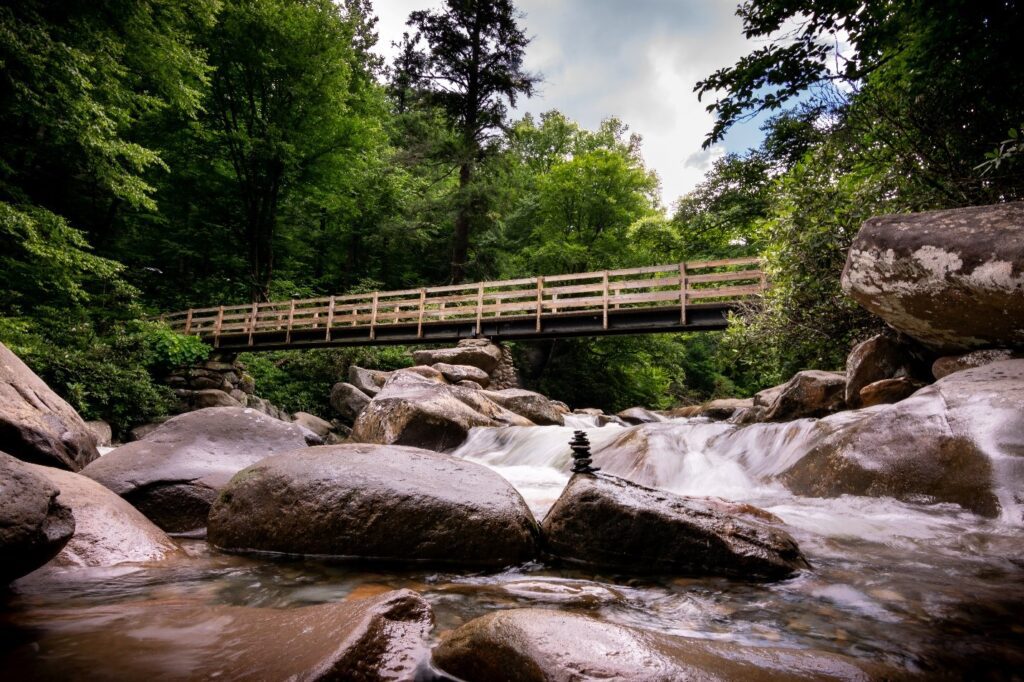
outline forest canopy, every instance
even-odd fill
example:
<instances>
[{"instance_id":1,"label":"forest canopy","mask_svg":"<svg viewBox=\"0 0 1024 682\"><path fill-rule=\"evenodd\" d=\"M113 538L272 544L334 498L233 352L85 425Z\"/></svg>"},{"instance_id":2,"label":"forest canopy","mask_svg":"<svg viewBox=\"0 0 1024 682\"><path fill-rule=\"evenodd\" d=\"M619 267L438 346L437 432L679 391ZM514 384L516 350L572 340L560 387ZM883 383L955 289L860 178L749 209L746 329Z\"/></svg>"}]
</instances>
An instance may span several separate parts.
<instances>
[{"instance_id":1,"label":"forest canopy","mask_svg":"<svg viewBox=\"0 0 1024 682\"><path fill-rule=\"evenodd\" d=\"M520 115L542 76L524 69L530 34L513 1L447 0L437 9L412 12L394 64L378 57L376 21L370 0L98 0L88 3L25 0L0 6L0 338L89 418L105 418L122 430L166 412L173 398L160 379L170 369L205 356L206 346L149 320L157 312L200 306L665 263L698 258L762 255L774 286L763 302L738 314L725 334L567 340L517 346L525 381L574 406L661 407L753 392L805 368L838 369L851 345L878 325L841 294L838 279L847 248L861 222L871 215L1022 199L1024 187L1020 131L1024 114L1024 84L1014 74L1024 22L1019 4L1009 0L864 2L749 0L737 8L745 36L758 42L750 54L694 84L715 118L708 145L749 116L770 112L759 147L720 158L697 187L672 206L660 205L658 176L644 163L637 134L615 116L589 130L557 111ZM251 361L261 392L288 409L328 413L327 392L351 361L391 367L404 361L399 351L362 350L272 354Z\"/></svg>"}]
</instances>

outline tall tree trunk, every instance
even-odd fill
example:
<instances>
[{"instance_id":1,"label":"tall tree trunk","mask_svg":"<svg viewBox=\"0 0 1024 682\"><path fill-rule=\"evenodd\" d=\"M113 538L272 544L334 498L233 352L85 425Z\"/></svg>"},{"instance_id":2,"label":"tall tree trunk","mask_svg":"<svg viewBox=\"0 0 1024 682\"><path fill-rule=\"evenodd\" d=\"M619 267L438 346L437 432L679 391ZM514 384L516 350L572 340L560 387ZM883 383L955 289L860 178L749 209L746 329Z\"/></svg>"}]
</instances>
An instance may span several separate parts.
<instances>
[{"instance_id":1,"label":"tall tree trunk","mask_svg":"<svg viewBox=\"0 0 1024 682\"><path fill-rule=\"evenodd\" d=\"M460 198L454 228L453 246L450 279L453 284L461 283L465 277L465 271L468 254L471 212L472 208L467 196L467 191L472 179L472 169L471 162L467 161L460 166L459 184L460 190Z\"/></svg>"}]
</instances>

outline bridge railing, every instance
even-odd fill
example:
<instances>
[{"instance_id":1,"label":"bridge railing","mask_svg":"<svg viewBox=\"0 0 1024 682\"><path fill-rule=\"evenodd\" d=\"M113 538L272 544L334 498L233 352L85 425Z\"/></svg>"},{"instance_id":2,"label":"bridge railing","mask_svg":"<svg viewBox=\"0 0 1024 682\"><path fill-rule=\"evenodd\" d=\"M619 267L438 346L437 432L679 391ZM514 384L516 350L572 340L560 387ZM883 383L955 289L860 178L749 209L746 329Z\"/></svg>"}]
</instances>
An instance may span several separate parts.
<instances>
[{"instance_id":1,"label":"bridge railing","mask_svg":"<svg viewBox=\"0 0 1024 682\"><path fill-rule=\"evenodd\" d=\"M737 258L635 268L379 292L191 309L161 316L175 331L207 337L248 335L250 340L261 332L285 332L289 340L292 331L322 329L328 342L332 328L346 327L367 327L368 337L374 340L377 327L389 325L415 325L421 338L424 325L455 320L475 320L478 332L485 319L534 317L539 332L544 318L565 314L595 313L603 315L603 326L607 329L609 312L627 309L679 307L681 323L685 324L687 307L695 304L735 302L763 292L767 284L757 258Z\"/></svg>"}]
</instances>

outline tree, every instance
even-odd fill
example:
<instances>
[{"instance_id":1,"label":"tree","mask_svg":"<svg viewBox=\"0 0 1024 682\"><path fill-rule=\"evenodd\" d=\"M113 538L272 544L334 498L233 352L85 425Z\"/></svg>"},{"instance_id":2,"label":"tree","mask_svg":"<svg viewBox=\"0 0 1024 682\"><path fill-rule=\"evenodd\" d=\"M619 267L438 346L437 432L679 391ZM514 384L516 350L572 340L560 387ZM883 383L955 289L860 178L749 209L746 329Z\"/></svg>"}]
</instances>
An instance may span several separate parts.
<instances>
[{"instance_id":1,"label":"tree","mask_svg":"<svg viewBox=\"0 0 1024 682\"><path fill-rule=\"evenodd\" d=\"M529 40L517 22L517 14L510 0L446 0L443 11L417 11L410 14L408 25L417 29L414 37L406 37L399 60L395 62L396 80L404 93L413 83L427 93L431 101L442 108L458 135L457 145L450 152L459 169L459 194L454 223L450 277L452 282L461 282L465 276L469 250L471 226L481 212L480 200L471 191L475 165L482 160L493 132L505 124L508 106L514 107L519 96L532 94L537 78L523 70L524 52ZM425 51L417 47L422 39L426 44Z\"/></svg>"},{"instance_id":2,"label":"tree","mask_svg":"<svg viewBox=\"0 0 1024 682\"><path fill-rule=\"evenodd\" d=\"M274 271L279 219L285 203L298 201L297 191L308 197L338 176L338 166L370 144L366 137L374 135L374 107L384 105L373 84L367 42L372 40L363 2L341 7L328 0L312 0L300 3L289 0L232 0L226 3L217 25L206 38L213 70L205 123L230 170L242 218L241 232L248 263L248 286L253 300L267 300ZM315 207L310 222L319 221L321 204Z\"/></svg>"}]
</instances>

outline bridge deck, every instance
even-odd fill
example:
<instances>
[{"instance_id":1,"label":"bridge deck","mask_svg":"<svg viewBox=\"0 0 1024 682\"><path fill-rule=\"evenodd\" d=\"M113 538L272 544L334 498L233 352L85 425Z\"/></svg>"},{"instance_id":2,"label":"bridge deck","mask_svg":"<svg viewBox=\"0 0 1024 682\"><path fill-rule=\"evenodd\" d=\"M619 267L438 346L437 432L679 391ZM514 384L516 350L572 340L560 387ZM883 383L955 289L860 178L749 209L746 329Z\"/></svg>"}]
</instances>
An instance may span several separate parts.
<instances>
[{"instance_id":1,"label":"bridge deck","mask_svg":"<svg viewBox=\"0 0 1024 682\"><path fill-rule=\"evenodd\" d=\"M530 278L265 303L192 309L162 316L175 331L196 334L223 349L256 351L325 346L439 343L480 336L501 340L724 329L728 312L740 302L763 292L767 283L755 257Z\"/></svg>"}]
</instances>

